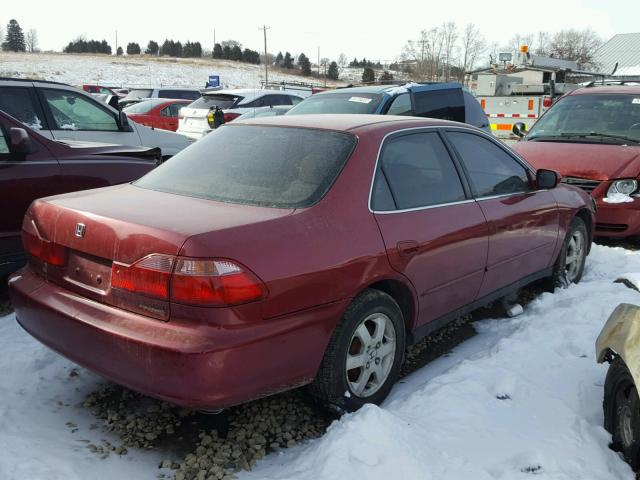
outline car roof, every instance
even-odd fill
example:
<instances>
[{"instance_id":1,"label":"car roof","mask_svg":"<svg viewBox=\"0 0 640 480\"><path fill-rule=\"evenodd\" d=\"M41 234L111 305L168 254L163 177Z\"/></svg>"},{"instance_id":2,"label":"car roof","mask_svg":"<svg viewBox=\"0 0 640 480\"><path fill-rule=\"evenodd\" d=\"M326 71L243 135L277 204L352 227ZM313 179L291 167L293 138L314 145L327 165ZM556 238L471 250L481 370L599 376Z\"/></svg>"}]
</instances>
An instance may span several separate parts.
<instances>
[{"instance_id":1,"label":"car roof","mask_svg":"<svg viewBox=\"0 0 640 480\"><path fill-rule=\"evenodd\" d=\"M71 87L71 85L65 83L53 81L38 79L23 78L7 77L0 77L0 81L25 82L23 83L43 83L57 85L61 85Z\"/></svg>"},{"instance_id":2,"label":"car roof","mask_svg":"<svg viewBox=\"0 0 640 480\"><path fill-rule=\"evenodd\" d=\"M364 127L389 124L394 122L408 124L417 127L440 126L464 126L474 130L475 127L465 124L445 120L406 116L363 114L315 114L313 115L289 115L266 117L260 117L243 121L243 124L310 128L340 131L352 131Z\"/></svg>"},{"instance_id":3,"label":"car roof","mask_svg":"<svg viewBox=\"0 0 640 480\"><path fill-rule=\"evenodd\" d=\"M605 94L639 95L640 95L640 86L618 85L612 85L608 86L599 86L585 87L574 90L568 94L570 95L582 95Z\"/></svg>"},{"instance_id":4,"label":"car roof","mask_svg":"<svg viewBox=\"0 0 640 480\"><path fill-rule=\"evenodd\" d=\"M374 85L353 87L339 88L332 90L328 90L323 92L319 92L318 94L335 93L345 92L360 93L371 93L375 94L382 93L386 91L400 86L395 84L386 84L382 85Z\"/></svg>"}]
</instances>

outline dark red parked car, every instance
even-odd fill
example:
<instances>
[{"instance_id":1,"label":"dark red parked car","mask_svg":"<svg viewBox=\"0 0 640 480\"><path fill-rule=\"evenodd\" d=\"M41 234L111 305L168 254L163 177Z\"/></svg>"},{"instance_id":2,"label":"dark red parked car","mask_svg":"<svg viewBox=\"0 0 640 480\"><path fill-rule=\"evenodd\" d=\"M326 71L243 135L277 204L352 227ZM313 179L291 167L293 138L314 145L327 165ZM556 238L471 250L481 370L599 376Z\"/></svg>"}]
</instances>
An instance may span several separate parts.
<instances>
[{"instance_id":1,"label":"dark red parked car","mask_svg":"<svg viewBox=\"0 0 640 480\"><path fill-rule=\"evenodd\" d=\"M180 109L192 103L192 100L176 99L147 99L124 108L123 110L127 115L128 118L140 124L155 128L173 131L176 131L178 127L178 117Z\"/></svg>"},{"instance_id":2,"label":"dark red parked car","mask_svg":"<svg viewBox=\"0 0 640 480\"><path fill-rule=\"evenodd\" d=\"M2 213L0 217L0 280L24 264L25 256L21 241L21 227L23 218L29 206L34 199L62 193L124 183L138 178L157 166L160 154L160 150L141 147L106 145L76 142L64 143L50 140L30 129L20 122L0 111L0 202Z\"/></svg>"},{"instance_id":3,"label":"dark red parked car","mask_svg":"<svg viewBox=\"0 0 640 480\"><path fill-rule=\"evenodd\" d=\"M226 124L134 183L35 201L24 220L23 237L30 254L30 264L10 279L10 292L19 323L36 338L74 361L128 387L171 402L201 409L218 409L307 384L318 398L347 410L385 399L397 377L406 347L451 320L541 277L579 282L590 245L594 214L589 196L574 187L558 186L555 172L533 170L501 143L474 127L450 122L416 118L361 115L282 116Z\"/></svg>"}]
</instances>

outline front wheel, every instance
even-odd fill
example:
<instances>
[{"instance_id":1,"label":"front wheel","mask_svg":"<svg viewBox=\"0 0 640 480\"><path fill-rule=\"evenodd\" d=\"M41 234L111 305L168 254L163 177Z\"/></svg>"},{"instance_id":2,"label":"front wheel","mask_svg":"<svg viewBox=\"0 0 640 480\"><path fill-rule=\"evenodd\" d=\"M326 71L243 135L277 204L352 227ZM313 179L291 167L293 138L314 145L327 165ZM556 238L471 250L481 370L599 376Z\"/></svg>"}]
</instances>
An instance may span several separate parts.
<instances>
[{"instance_id":1,"label":"front wheel","mask_svg":"<svg viewBox=\"0 0 640 480\"><path fill-rule=\"evenodd\" d=\"M565 287L572 283L579 283L583 275L588 249L588 243L589 239L584 221L580 217L575 217L572 221L567 232L562 248L554 265L552 277L552 287Z\"/></svg>"},{"instance_id":2,"label":"front wheel","mask_svg":"<svg viewBox=\"0 0 640 480\"><path fill-rule=\"evenodd\" d=\"M354 299L337 326L331 338L317 376L310 387L312 394L325 403L345 411L354 411L367 403L379 404L386 398L399 375L405 348L405 329L402 313L398 305L392 297L381 291L371 289L363 292Z\"/></svg>"},{"instance_id":3,"label":"front wheel","mask_svg":"<svg viewBox=\"0 0 640 480\"><path fill-rule=\"evenodd\" d=\"M636 472L640 466L640 403L636 387L633 378L622 360L616 358L610 366L605 381L603 406L605 422L605 427L612 435L612 448L623 453L625 459Z\"/></svg>"}]
</instances>

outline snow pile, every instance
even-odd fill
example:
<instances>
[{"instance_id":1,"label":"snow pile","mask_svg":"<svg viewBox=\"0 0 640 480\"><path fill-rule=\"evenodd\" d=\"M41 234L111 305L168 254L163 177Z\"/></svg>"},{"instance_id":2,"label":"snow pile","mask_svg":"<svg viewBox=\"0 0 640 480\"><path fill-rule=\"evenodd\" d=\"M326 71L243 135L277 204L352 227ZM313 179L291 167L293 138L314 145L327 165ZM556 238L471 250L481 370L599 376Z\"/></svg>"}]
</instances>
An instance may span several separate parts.
<instances>
[{"instance_id":1,"label":"snow pile","mask_svg":"<svg viewBox=\"0 0 640 480\"><path fill-rule=\"evenodd\" d=\"M204 87L209 75L214 74L220 75L220 81L225 88L260 88L260 81L264 79L264 66L224 60L202 59L184 59L129 56L119 57L100 55L44 54L19 54L3 52L0 55L0 77L17 77L50 80L79 86L86 83L110 86L148 87L171 86ZM316 82L314 79L269 70L269 81Z\"/></svg>"},{"instance_id":2,"label":"snow pile","mask_svg":"<svg viewBox=\"0 0 640 480\"><path fill-rule=\"evenodd\" d=\"M607 366L595 364L594 345L598 333L614 307L621 302L640 303L640 294L612 281L628 272L640 279L640 253L594 245L582 284L536 298L517 318L476 321L477 335L459 346L450 354L438 359L401 381L382 407L368 406L333 423L322 438L266 457L251 471L240 474L243 479L425 479L442 480L527 479L532 473L541 479L569 480L584 479L596 480L633 479L634 475L618 455L607 448L610 438L602 427L602 387ZM86 441L98 442L111 437L90 428L94 418L83 408L74 408L101 380L80 368L80 375L69 375L74 365L46 349L21 330L11 315L0 319L0 478L4 480L43 479L109 479L116 478L155 479L164 453L129 450L128 455L101 460L86 449ZM64 425L69 421L78 427L77 431Z\"/></svg>"}]
</instances>

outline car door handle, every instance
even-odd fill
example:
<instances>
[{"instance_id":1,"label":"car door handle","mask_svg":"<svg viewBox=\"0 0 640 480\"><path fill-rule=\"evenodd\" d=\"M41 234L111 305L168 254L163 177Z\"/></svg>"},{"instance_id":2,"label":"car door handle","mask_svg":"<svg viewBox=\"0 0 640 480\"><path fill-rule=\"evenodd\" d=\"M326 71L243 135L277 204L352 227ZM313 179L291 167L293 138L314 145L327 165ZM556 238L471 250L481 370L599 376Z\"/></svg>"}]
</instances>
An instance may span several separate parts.
<instances>
[{"instance_id":1,"label":"car door handle","mask_svg":"<svg viewBox=\"0 0 640 480\"><path fill-rule=\"evenodd\" d=\"M419 251L420 246L418 242L414 241L401 241L397 243L397 248L400 255L406 257L410 257L416 255Z\"/></svg>"}]
</instances>

